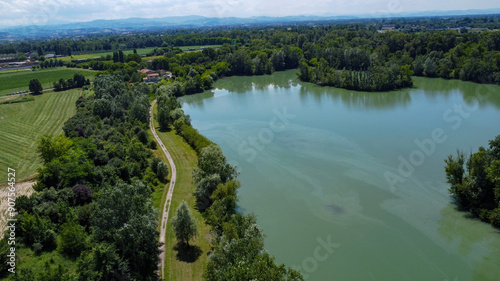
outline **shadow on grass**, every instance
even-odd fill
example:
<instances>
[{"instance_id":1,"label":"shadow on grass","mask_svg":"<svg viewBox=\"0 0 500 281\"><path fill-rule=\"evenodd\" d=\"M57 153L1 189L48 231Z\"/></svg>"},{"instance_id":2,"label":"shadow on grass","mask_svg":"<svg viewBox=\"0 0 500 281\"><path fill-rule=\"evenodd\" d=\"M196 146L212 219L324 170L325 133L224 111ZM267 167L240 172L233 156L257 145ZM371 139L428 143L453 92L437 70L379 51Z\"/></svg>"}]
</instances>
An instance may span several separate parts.
<instances>
[{"instance_id":1,"label":"shadow on grass","mask_svg":"<svg viewBox=\"0 0 500 281\"><path fill-rule=\"evenodd\" d=\"M177 255L176 256L178 260L183 262L192 263L196 261L201 255L202 251L200 247L195 245L190 245L180 242L178 242L174 247L173 249L177 251Z\"/></svg>"},{"instance_id":2,"label":"shadow on grass","mask_svg":"<svg viewBox=\"0 0 500 281\"><path fill-rule=\"evenodd\" d=\"M171 132L172 130L170 126L169 127L165 129L161 129L161 127L157 126L156 128L159 132L166 133Z\"/></svg>"}]
</instances>

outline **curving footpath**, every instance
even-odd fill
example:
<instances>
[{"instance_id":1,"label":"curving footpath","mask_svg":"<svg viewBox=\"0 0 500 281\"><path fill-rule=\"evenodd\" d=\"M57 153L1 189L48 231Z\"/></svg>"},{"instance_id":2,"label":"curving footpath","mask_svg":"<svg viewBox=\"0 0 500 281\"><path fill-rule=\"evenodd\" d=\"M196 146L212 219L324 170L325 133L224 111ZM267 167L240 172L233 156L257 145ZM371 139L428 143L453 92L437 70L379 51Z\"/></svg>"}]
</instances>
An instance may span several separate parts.
<instances>
[{"instance_id":1,"label":"curving footpath","mask_svg":"<svg viewBox=\"0 0 500 281\"><path fill-rule=\"evenodd\" d=\"M169 187L166 198L162 213L162 217L161 221L159 243L160 241L160 264L158 265L160 278L164 280L165 271L164 273L165 260L165 238L169 212L174 189L176 178L176 168L172 158L170 154L166 148L157 134L154 126L153 115L153 108L156 103L156 98L152 103L150 109L150 128L153 135L157 142L160 146L167 158L171 169L171 177Z\"/></svg>"}]
</instances>

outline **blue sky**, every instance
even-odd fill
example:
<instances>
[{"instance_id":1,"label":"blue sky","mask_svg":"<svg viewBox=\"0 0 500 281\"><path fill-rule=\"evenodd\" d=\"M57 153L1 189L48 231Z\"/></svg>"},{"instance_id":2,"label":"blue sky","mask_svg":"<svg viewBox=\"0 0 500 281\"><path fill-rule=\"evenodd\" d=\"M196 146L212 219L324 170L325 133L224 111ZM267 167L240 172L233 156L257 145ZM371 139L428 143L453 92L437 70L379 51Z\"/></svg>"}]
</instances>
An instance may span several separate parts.
<instances>
[{"instance_id":1,"label":"blue sky","mask_svg":"<svg viewBox=\"0 0 500 281\"><path fill-rule=\"evenodd\" d=\"M148 18L174 16L195 15L201 15L209 17L246 17L256 16L321 15L392 14L398 13L443 10L483 9L500 8L500 0L479 0L475 1L465 0L321 0L206 0L76 0L0 0L0 26L40 24L55 22L74 22L89 21L97 19L116 19L134 17L144 17Z\"/></svg>"}]
</instances>

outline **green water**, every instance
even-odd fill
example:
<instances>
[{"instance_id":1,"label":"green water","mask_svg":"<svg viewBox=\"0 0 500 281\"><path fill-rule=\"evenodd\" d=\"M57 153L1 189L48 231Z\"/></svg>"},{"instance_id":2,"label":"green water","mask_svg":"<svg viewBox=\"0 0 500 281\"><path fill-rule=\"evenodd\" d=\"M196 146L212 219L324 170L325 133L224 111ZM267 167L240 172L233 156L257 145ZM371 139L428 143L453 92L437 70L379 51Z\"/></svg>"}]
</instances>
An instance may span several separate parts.
<instances>
[{"instance_id":1,"label":"green water","mask_svg":"<svg viewBox=\"0 0 500 281\"><path fill-rule=\"evenodd\" d=\"M266 249L281 263L300 268L308 280L500 280L500 232L488 225L468 218L451 204L444 173L444 158L458 149L468 152L475 151L500 133L500 87L437 79L414 78L415 88L382 93L362 93L332 88L325 88L297 81L293 70L260 77L235 77L217 81L214 90L182 99L184 111L191 116L195 128L221 146L228 159L239 167L241 183L239 210L244 213L255 213L266 235Z\"/></svg>"}]
</instances>

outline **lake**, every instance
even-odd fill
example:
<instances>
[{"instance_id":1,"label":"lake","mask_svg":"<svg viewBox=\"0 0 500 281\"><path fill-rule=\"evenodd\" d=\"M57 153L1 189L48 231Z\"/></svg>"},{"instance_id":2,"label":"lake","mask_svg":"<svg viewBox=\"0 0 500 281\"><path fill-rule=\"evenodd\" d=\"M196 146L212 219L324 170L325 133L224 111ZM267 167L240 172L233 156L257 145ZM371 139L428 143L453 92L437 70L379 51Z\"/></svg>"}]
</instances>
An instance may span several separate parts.
<instances>
[{"instance_id":1,"label":"lake","mask_svg":"<svg viewBox=\"0 0 500 281\"><path fill-rule=\"evenodd\" d=\"M299 268L308 280L500 280L500 232L487 224L468 218L465 213L457 211L451 202L445 177L444 159L458 150L474 152L500 133L500 87L453 80L414 78L414 88L380 93L357 92L300 82L292 70L267 76L233 77L217 81L213 90L181 99L184 111L191 116L193 126L210 139L220 145L231 164L238 166L240 183L238 210L243 213L255 213L266 236L266 249L281 263Z\"/></svg>"}]
</instances>

